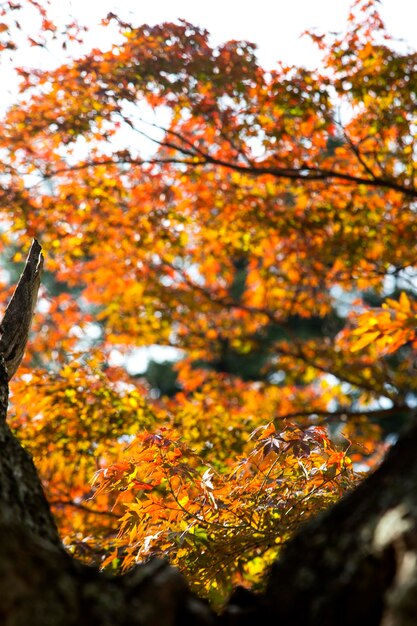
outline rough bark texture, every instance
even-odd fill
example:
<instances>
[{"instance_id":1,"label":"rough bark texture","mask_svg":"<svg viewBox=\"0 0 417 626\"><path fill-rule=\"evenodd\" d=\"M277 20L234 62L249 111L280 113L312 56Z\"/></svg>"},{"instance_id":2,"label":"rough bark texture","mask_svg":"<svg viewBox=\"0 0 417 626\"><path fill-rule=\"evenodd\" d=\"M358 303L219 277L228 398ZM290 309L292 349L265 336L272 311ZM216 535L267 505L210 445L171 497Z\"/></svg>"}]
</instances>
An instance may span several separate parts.
<instances>
[{"instance_id":1,"label":"rough bark texture","mask_svg":"<svg viewBox=\"0 0 417 626\"><path fill-rule=\"evenodd\" d=\"M137 568L127 575L112 578L75 561L62 549L52 517L32 460L9 431L6 422L9 377L17 362L17 353L22 355L39 283L40 248L35 247L29 268L10 310L9 322L0 327L3 331L0 345L5 351L0 358L0 625L5 626L91 626L248 626L262 620L282 626L300 624L311 626L362 624L369 626L415 626L417 618L417 426L406 433L388 455L382 466L357 489L329 511L304 527L288 545L282 557L273 567L265 595L257 596L242 589L236 590L221 616L213 614L206 604L191 594L181 575L164 562L156 560ZM27 326L19 331L16 320ZM28 306L30 310L21 312L18 306Z\"/></svg>"}]
</instances>

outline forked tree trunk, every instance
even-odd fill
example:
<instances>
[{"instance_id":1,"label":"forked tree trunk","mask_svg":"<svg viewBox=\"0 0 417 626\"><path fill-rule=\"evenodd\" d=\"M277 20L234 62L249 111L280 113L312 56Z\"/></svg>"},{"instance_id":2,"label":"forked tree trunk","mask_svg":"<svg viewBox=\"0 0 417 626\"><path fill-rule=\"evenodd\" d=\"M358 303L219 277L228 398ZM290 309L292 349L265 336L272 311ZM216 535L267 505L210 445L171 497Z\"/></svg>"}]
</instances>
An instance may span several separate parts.
<instances>
[{"instance_id":1,"label":"forked tree trunk","mask_svg":"<svg viewBox=\"0 0 417 626\"><path fill-rule=\"evenodd\" d=\"M380 468L359 487L329 511L304 527L288 545L282 557L273 567L265 595L256 596L241 589L234 593L222 615L214 615L206 605L190 593L181 575L164 562L156 560L138 567L127 575L113 578L77 562L64 551L33 463L6 426L8 382L21 361L36 298L42 262L39 245L35 242L32 247L25 270L0 327L0 467L0 626L7 626L192 626L248 626L262 621L283 626L342 626L356 624L391 626L415 626L417 622L417 426L405 434L391 451Z\"/></svg>"}]
</instances>

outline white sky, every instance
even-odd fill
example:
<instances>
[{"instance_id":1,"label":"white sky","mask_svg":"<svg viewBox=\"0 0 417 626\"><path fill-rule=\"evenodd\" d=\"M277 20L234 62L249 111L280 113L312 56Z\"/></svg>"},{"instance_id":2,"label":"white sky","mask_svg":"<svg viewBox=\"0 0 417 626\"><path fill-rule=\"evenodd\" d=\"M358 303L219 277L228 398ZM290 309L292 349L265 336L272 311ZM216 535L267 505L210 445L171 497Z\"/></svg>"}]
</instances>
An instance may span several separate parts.
<instances>
[{"instance_id":1,"label":"white sky","mask_svg":"<svg viewBox=\"0 0 417 626\"><path fill-rule=\"evenodd\" d=\"M163 21L172 21L178 18L183 18L194 24L204 27L211 33L213 43L218 43L230 39L245 39L258 44L260 62L270 69L278 59L293 63L308 64L317 63L319 58L313 47L306 38L299 37L305 30L316 27L321 31L337 31L343 28L351 1L346 0L211 0L204 2L197 0L118 0L70 0L67 4L67 8L83 21L96 22L110 10L129 21L139 24L144 23L154 24ZM403 39L417 48L417 34L416 21L413 16L417 17L417 0L382 0L381 12L392 35ZM62 0L54 0L54 5L62 11Z\"/></svg>"},{"instance_id":2,"label":"white sky","mask_svg":"<svg viewBox=\"0 0 417 626\"><path fill-rule=\"evenodd\" d=\"M304 31L315 28L320 32L339 31L344 28L351 0L210 0L205 2L194 0L51 0L53 16L65 22L70 14L91 28L86 40L85 52L92 46L104 49L109 48L116 38L115 29L100 29L96 26L108 12L114 12L123 19L137 25L147 23L151 25L165 21L174 21L180 18L207 29L211 34L212 44L218 44L229 39L244 39L257 44L259 62L267 69L273 68L278 60L315 68L320 63L320 54L307 37L299 37ZM14 99L16 92L16 80L13 70L13 64L38 67L55 66L65 60L61 47L47 51L35 47L13 56L11 61L4 54L0 68L0 82L3 88L3 96L0 100L0 110L4 109L8 102ZM382 0L380 9L389 31L395 38L403 40L417 50L417 34L416 21L413 16L417 16L417 0ZM19 19L24 29L32 30L33 13L27 12L27 20L19 14Z\"/></svg>"}]
</instances>

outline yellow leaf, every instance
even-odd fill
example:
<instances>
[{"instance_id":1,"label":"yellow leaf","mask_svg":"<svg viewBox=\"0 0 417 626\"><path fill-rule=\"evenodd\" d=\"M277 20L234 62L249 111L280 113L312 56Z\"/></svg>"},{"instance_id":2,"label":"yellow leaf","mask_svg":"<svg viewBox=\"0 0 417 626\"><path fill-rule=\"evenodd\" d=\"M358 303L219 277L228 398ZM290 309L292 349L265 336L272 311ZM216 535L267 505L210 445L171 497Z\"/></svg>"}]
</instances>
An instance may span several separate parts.
<instances>
[{"instance_id":1,"label":"yellow leaf","mask_svg":"<svg viewBox=\"0 0 417 626\"><path fill-rule=\"evenodd\" d=\"M376 332L367 333L363 334L359 340L351 347L351 351L354 352L358 351L365 347L371 343L379 336L380 336L380 331L374 331Z\"/></svg>"},{"instance_id":2,"label":"yellow leaf","mask_svg":"<svg viewBox=\"0 0 417 626\"><path fill-rule=\"evenodd\" d=\"M409 313L411 310L410 302L408 297L406 293L405 292L401 292L401 294L399 300L401 307L404 311Z\"/></svg>"}]
</instances>

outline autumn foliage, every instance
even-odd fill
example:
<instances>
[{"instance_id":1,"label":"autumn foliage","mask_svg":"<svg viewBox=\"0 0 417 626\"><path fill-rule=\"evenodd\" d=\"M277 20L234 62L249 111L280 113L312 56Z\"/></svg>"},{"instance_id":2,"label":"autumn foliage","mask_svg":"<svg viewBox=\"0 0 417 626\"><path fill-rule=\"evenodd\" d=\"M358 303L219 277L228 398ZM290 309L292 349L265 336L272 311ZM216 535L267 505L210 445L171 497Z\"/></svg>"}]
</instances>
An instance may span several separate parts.
<instances>
[{"instance_id":1,"label":"autumn foliage","mask_svg":"<svg viewBox=\"0 0 417 626\"><path fill-rule=\"evenodd\" d=\"M41 240L46 260L42 291L26 364L12 386L11 425L34 456L67 548L79 557L112 570L125 570L153 555L165 555L182 570L198 591L220 604L233 585L257 586L282 545L301 523L336 500L360 478L355 470L373 467L386 448L386 437L414 416L417 395L415 365L417 304L415 280L417 221L415 52L403 51L386 33L374 0L355 1L344 34L308 34L323 53L320 69L278 65L273 69L260 68L253 44L233 40L213 49L207 32L186 22L135 26L109 13L101 28L118 28L117 42L109 49L69 55L67 62L51 69L16 68L21 92L1 118L0 238L4 300L32 236ZM42 41L31 34L29 45L78 41L82 29L71 22L62 33L48 18L47 3L30 3L40 13ZM146 372L131 374L138 348L155 345L175 348L175 363L148 363ZM17 6L8 1L3 5L3 54L12 50Z\"/></svg>"}]
</instances>

